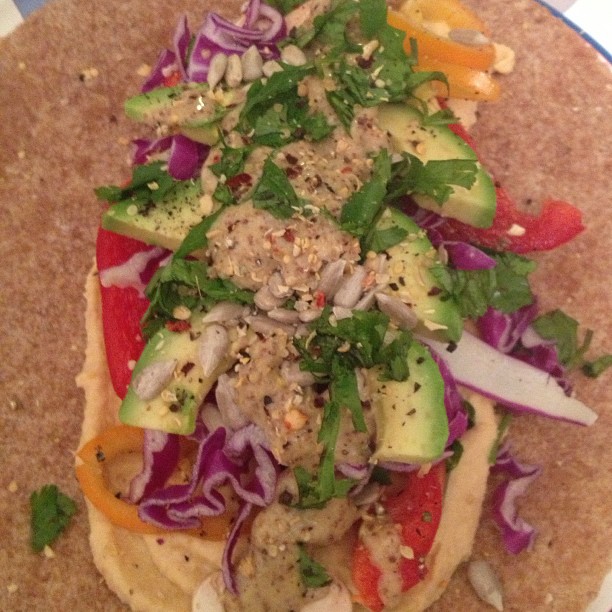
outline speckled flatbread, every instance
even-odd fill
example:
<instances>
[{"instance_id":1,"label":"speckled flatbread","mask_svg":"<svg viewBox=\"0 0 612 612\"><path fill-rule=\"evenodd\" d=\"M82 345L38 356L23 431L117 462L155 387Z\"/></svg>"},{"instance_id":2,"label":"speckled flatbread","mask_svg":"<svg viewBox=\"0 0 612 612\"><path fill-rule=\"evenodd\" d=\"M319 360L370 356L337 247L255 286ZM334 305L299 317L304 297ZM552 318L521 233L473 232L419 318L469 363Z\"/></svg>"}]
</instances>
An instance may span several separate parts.
<instances>
[{"instance_id":1,"label":"speckled flatbread","mask_svg":"<svg viewBox=\"0 0 612 612\"><path fill-rule=\"evenodd\" d=\"M73 454L78 445L84 397L73 381L82 366L85 342L83 285L93 257L95 234L101 209L91 188L116 180L128 171L129 139L136 131L122 115L123 100L137 90L141 64L152 62L171 37L178 14L188 8L194 24L212 4L188 2L59 0L46 6L0 44L0 203L1 299L0 386L3 407L0 413L0 508L3 518L0 524L0 610L56 609L119 610L123 607L101 579L92 562L85 506L73 476ZM535 281L544 308L559 305L595 331L594 352L611 347L608 284L612 217L609 213L612 154L612 74L607 64L571 30L531 1L470 0L500 40L517 51L517 71L505 79L501 102L482 108L475 132L483 158L518 200L533 208L548 195L572 201L584 211L587 231L570 245L541 258ZM543 465L543 474L521 502L521 513L540 530L534 551L514 557L504 552L497 530L485 516L481 522L474 555L489 559L504 583L506 610L583 610L596 593L610 565L612 461L609 442L612 414L609 372L596 381L576 380L579 396L601 414L595 426L587 429L534 417L516 418L513 425L514 448L523 460ZM80 511L67 533L53 545L54 557L33 554L29 548L29 496L31 491L50 481L78 500ZM435 610L483 610L460 568ZM237 12L239 2L225 2L222 9Z\"/></svg>"}]
</instances>

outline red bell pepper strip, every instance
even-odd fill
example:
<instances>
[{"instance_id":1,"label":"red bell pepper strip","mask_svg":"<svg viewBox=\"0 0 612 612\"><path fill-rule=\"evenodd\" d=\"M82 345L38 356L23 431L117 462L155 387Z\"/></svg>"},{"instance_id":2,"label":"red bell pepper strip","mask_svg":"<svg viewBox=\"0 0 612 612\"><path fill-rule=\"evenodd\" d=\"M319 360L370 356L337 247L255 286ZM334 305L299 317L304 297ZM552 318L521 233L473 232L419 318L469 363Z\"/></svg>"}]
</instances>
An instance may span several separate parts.
<instances>
[{"instance_id":1,"label":"red bell pepper strip","mask_svg":"<svg viewBox=\"0 0 612 612\"><path fill-rule=\"evenodd\" d=\"M402 592L406 591L420 582L425 576L427 571L424 561L432 546L441 519L443 494L445 475L445 465L442 461L423 476L419 476L418 472L409 473L404 486L399 493L388 496L382 503L393 522L401 526L401 538L404 545L412 549L414 558L402 558L400 562L400 571L402 578ZM352 577L359 594L360 601L374 612L379 612L385 607L378 592L378 586L381 575L381 571L373 562L367 549L362 542L358 542L353 555Z\"/></svg>"},{"instance_id":2,"label":"red bell pepper strip","mask_svg":"<svg viewBox=\"0 0 612 612\"><path fill-rule=\"evenodd\" d=\"M515 203L502 187L496 187L497 207L492 226L488 228L477 228L453 219L448 219L439 229L445 239L470 242L485 247L500 251L509 251L521 254L537 251L551 250L571 240L584 230L581 211L570 203L551 199L545 201L539 214L533 215L519 210ZM451 129L462 138L476 151L474 140L460 125L450 125Z\"/></svg>"},{"instance_id":3,"label":"red bell pepper strip","mask_svg":"<svg viewBox=\"0 0 612 612\"><path fill-rule=\"evenodd\" d=\"M130 365L140 357L145 343L141 335L140 321L148 305L148 300L134 288L106 287L101 286L102 318L105 346L109 371L114 390L121 399L125 396L132 372ZM151 248L150 246L136 240L99 228L96 247L96 259L98 270L102 270L125 263L134 254Z\"/></svg>"}]
</instances>

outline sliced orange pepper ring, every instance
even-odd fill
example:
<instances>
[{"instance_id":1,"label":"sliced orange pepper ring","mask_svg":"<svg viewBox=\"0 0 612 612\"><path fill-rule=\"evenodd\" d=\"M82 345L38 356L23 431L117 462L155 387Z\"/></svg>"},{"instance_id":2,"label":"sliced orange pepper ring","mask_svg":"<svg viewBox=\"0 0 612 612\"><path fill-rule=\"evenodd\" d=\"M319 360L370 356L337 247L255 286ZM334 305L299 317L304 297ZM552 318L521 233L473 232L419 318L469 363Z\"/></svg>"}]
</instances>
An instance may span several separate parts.
<instances>
[{"instance_id":1,"label":"sliced orange pepper ring","mask_svg":"<svg viewBox=\"0 0 612 612\"><path fill-rule=\"evenodd\" d=\"M75 469L77 478L84 494L91 503L106 516L111 523L136 533L147 534L167 533L169 531L142 521L138 515L138 507L119 498L108 488L104 472L104 463L126 453L142 451L144 439L144 430L126 425L117 425L106 430L83 446L77 453L77 457L82 461ZM230 528L232 517L230 512L226 512L222 515L206 518L202 523L202 528L187 532L205 539L219 541L225 539Z\"/></svg>"},{"instance_id":2,"label":"sliced orange pepper ring","mask_svg":"<svg viewBox=\"0 0 612 612\"><path fill-rule=\"evenodd\" d=\"M493 64L495 56L495 50L491 43L480 45L469 45L458 42L446 37L440 36L428 31L409 19L403 14L388 10L387 21L391 26L407 33L404 43L404 48L407 53L411 53L410 39L414 38L417 42L419 65L422 58L433 58L444 62L463 65L478 70L488 70Z\"/></svg>"}]
</instances>

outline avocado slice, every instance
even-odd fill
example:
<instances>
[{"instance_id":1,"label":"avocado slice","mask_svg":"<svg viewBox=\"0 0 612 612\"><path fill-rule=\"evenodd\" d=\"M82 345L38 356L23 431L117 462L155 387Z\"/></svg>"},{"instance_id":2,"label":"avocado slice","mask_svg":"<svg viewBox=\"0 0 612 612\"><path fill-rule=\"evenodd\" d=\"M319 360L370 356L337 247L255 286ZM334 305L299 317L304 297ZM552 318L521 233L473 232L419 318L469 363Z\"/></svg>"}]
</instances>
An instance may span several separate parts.
<instances>
[{"instance_id":1,"label":"avocado slice","mask_svg":"<svg viewBox=\"0 0 612 612\"><path fill-rule=\"evenodd\" d=\"M424 163L431 160L463 159L477 161L477 155L468 144L448 127L439 125L431 126L422 124L422 115L417 109L405 104L383 104L378 107L378 125L390 134L392 144L397 152L407 152L417 157ZM493 180L478 162L476 180L470 189L458 186L453 187L454 191L446 202L441 205L430 197L419 194L411 196L420 206L443 216L450 217L476 227L486 228L491 226L496 211L496 193Z\"/></svg>"},{"instance_id":2,"label":"avocado slice","mask_svg":"<svg viewBox=\"0 0 612 612\"><path fill-rule=\"evenodd\" d=\"M130 98L125 102L124 109L128 117L138 122L143 123L159 130L161 135L179 133L199 142L210 145L215 144L219 138L219 122L229 112L235 97L232 91L213 94L207 84L189 83L174 86L157 88Z\"/></svg>"},{"instance_id":3,"label":"avocado slice","mask_svg":"<svg viewBox=\"0 0 612 612\"><path fill-rule=\"evenodd\" d=\"M367 371L368 386L374 391L372 403L376 424L376 449L372 456L372 461L389 461L407 463L427 463L440 457L444 451L449 431L444 399L444 383L438 367L428 350L417 341L413 341L408 351L409 378L404 381L379 381L380 368L377 367Z\"/></svg>"},{"instance_id":4,"label":"avocado slice","mask_svg":"<svg viewBox=\"0 0 612 612\"><path fill-rule=\"evenodd\" d=\"M212 325L202 322L202 314L192 316L188 330L177 332L164 329L155 334L148 342L135 367L128 391L120 407L119 414L120 421L129 425L185 435L193 433L199 407L220 374L230 368L234 361L228 349L212 372L205 372L201 359L201 343L206 340L205 331ZM153 379L154 384L138 384L147 376Z\"/></svg>"},{"instance_id":5,"label":"avocado slice","mask_svg":"<svg viewBox=\"0 0 612 612\"><path fill-rule=\"evenodd\" d=\"M150 202L142 211L129 200L122 201L109 207L103 216L101 224L104 229L139 240L148 244L160 246L173 251L177 250L183 240L190 230L201 221L205 215L201 201L203 194L200 181L184 181L176 186L169 194L158 202Z\"/></svg>"},{"instance_id":6,"label":"avocado slice","mask_svg":"<svg viewBox=\"0 0 612 612\"><path fill-rule=\"evenodd\" d=\"M432 271L433 267L442 265L437 252L421 228L411 219L398 209L390 208L384 212L377 224L376 229L382 231L392 228L400 228L406 232L406 237L399 243L387 249L389 283L384 293L400 299L411 307L419 321L417 329L421 334L458 342L462 332L463 323L458 307L452 299L446 299Z\"/></svg>"}]
</instances>

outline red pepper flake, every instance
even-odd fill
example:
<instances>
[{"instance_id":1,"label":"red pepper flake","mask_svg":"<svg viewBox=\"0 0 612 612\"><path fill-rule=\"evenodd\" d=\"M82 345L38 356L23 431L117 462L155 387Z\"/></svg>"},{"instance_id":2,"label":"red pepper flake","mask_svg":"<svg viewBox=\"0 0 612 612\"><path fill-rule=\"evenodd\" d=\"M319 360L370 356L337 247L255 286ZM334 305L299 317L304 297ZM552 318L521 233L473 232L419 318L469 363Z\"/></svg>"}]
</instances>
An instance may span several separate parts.
<instances>
[{"instance_id":1,"label":"red pepper flake","mask_svg":"<svg viewBox=\"0 0 612 612\"><path fill-rule=\"evenodd\" d=\"M294 179L298 177L301 173L302 169L299 167L294 166L290 167L286 167L285 172L286 176L290 179Z\"/></svg>"},{"instance_id":2,"label":"red pepper flake","mask_svg":"<svg viewBox=\"0 0 612 612\"><path fill-rule=\"evenodd\" d=\"M350 166L346 166L342 168L341 171L342 174L348 174L352 172L352 167Z\"/></svg>"},{"instance_id":3,"label":"red pepper flake","mask_svg":"<svg viewBox=\"0 0 612 612\"><path fill-rule=\"evenodd\" d=\"M320 291L316 291L314 294L315 299L315 303L318 308L322 308L325 306L326 300L324 293Z\"/></svg>"},{"instance_id":4,"label":"red pepper flake","mask_svg":"<svg viewBox=\"0 0 612 612\"><path fill-rule=\"evenodd\" d=\"M283 238L288 242L293 243L295 239L295 235L294 231L290 228L287 228L283 234Z\"/></svg>"},{"instance_id":5,"label":"red pepper flake","mask_svg":"<svg viewBox=\"0 0 612 612\"><path fill-rule=\"evenodd\" d=\"M226 185L232 190L238 189L242 187L250 187L252 183L252 176L247 173L240 173L231 177L226 180Z\"/></svg>"},{"instance_id":6,"label":"red pepper flake","mask_svg":"<svg viewBox=\"0 0 612 612\"><path fill-rule=\"evenodd\" d=\"M181 332L190 330L192 324L188 321L183 321L177 320L179 321L167 321L165 325L166 329L172 332Z\"/></svg>"}]
</instances>

